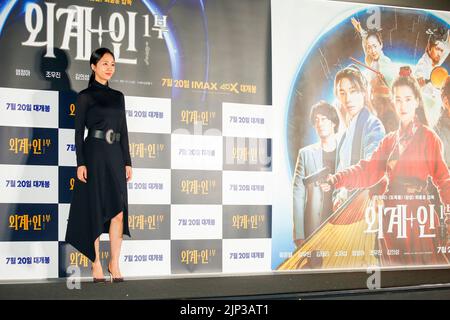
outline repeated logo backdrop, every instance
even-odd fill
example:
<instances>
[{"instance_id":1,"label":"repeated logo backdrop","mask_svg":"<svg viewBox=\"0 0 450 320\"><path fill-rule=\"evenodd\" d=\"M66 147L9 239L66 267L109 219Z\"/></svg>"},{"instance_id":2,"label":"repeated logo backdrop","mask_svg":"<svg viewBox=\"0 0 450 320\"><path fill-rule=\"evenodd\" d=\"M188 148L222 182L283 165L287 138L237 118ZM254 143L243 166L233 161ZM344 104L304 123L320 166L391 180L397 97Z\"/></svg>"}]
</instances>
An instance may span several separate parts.
<instances>
[{"instance_id":1,"label":"repeated logo backdrop","mask_svg":"<svg viewBox=\"0 0 450 320\"><path fill-rule=\"evenodd\" d=\"M93 0L24 1L11 0L0 3L0 244L0 280L65 277L69 266L80 266L82 275L90 275L90 261L64 241L75 176L74 118L76 114L76 93L86 87L90 73L89 56L97 47L105 46L114 51L117 63L116 74L109 85L124 92L134 177L128 185L130 212L128 221L132 237L124 240L120 262L124 276L144 276L199 273L261 272L271 270L272 195L275 191L272 179L273 108L271 99L270 1L217 1ZM105 266L109 257L108 234L101 237L101 260Z\"/></svg>"}]
</instances>

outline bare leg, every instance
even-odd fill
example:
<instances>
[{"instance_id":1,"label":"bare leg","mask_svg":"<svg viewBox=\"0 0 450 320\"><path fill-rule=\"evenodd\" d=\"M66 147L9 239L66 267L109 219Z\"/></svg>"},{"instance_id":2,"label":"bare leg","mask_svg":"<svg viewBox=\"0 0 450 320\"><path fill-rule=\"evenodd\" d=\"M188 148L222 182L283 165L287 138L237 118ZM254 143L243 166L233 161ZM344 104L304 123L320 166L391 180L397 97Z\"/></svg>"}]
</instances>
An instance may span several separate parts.
<instances>
[{"instance_id":1,"label":"bare leg","mask_svg":"<svg viewBox=\"0 0 450 320\"><path fill-rule=\"evenodd\" d=\"M109 264L109 268L114 278L118 278L122 276L121 275L119 267L119 263L121 247L123 236L123 212L120 212L111 220L109 232L110 237L111 249L111 258Z\"/></svg>"},{"instance_id":2,"label":"bare leg","mask_svg":"<svg viewBox=\"0 0 450 320\"><path fill-rule=\"evenodd\" d=\"M92 269L93 277L96 278L104 278L103 272L100 260L99 245L100 236L94 241L95 253L96 257L95 260L92 265Z\"/></svg>"}]
</instances>

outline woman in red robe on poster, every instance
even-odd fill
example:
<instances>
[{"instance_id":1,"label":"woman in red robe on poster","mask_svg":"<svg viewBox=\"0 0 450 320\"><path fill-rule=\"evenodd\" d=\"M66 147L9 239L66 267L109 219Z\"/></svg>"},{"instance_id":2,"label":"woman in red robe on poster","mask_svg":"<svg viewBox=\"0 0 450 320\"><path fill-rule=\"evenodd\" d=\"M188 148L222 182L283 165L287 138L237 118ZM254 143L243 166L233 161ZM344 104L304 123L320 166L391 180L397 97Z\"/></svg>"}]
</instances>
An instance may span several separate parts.
<instances>
[{"instance_id":1,"label":"woman in red robe on poster","mask_svg":"<svg viewBox=\"0 0 450 320\"><path fill-rule=\"evenodd\" d=\"M378 249L382 250L381 257L382 266L395 266L448 264L449 260L444 250L439 250L439 246L447 240L442 240L439 230L440 207L433 211L429 206L430 202L427 196L427 181L430 176L437 189L442 202L446 208L450 203L450 177L449 170L443 158L442 144L438 136L427 126L420 89L416 79L411 76L411 69L407 67L402 67L399 75L392 85L392 90L396 113L400 122L399 128L385 137L369 160L362 160L357 164L328 177L327 182L337 188L367 188L373 186L382 180L386 181L383 193L384 209L406 205L406 216L397 211L385 210L380 219L378 232L384 232L379 238ZM423 205L428 210L418 209Z\"/></svg>"}]
</instances>

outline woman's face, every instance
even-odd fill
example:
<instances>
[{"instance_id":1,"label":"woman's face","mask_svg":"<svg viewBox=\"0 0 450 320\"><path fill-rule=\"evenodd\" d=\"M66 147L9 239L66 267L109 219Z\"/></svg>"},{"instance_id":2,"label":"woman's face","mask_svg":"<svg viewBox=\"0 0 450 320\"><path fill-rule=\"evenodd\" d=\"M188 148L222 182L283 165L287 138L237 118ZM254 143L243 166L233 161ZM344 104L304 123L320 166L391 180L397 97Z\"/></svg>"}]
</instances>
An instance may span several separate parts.
<instances>
[{"instance_id":1,"label":"woman's face","mask_svg":"<svg viewBox=\"0 0 450 320\"><path fill-rule=\"evenodd\" d=\"M413 121L416 113L416 110L419 105L419 101L414 94L413 90L409 86L405 85L395 86L393 91L394 95L394 103L396 112L399 119L402 125L406 125Z\"/></svg>"},{"instance_id":2,"label":"woman's face","mask_svg":"<svg viewBox=\"0 0 450 320\"><path fill-rule=\"evenodd\" d=\"M95 72L95 79L99 82L103 84L106 84L113 75L115 71L115 61L112 55L108 53L105 53L97 63L96 65L91 65L92 70Z\"/></svg>"},{"instance_id":3,"label":"woman's face","mask_svg":"<svg viewBox=\"0 0 450 320\"><path fill-rule=\"evenodd\" d=\"M378 61L378 60L380 57L382 50L382 45L378 40L376 36L373 35L368 37L366 46L366 50L369 55L373 60Z\"/></svg>"}]
</instances>

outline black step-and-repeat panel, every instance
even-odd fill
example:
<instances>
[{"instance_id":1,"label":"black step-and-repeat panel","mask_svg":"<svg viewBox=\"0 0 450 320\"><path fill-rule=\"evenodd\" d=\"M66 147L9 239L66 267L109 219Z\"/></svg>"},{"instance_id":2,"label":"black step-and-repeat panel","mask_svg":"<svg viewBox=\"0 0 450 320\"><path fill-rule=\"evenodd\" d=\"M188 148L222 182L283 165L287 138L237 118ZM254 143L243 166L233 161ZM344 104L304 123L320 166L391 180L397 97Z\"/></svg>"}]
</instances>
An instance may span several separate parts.
<instances>
[{"instance_id":1,"label":"black step-and-repeat panel","mask_svg":"<svg viewBox=\"0 0 450 320\"><path fill-rule=\"evenodd\" d=\"M133 180L128 183L130 240L126 236L121 253L120 265L124 276L151 276L190 273L258 272L271 270L272 194L275 190L272 181L272 132L270 24L270 1L242 1L64 0L59 1L2 1L0 8L0 180L0 279L54 278L68 276L78 267L77 274L90 276L90 261L64 241L76 170L74 135L74 118L77 111L76 94L87 86L90 71L89 60L91 52L101 46L111 48L116 58L116 72L109 86L124 92L132 162L134 171ZM101 259L105 266L110 256L108 234L101 236Z\"/></svg>"}]
</instances>

